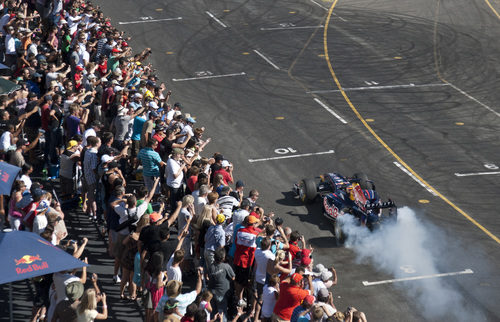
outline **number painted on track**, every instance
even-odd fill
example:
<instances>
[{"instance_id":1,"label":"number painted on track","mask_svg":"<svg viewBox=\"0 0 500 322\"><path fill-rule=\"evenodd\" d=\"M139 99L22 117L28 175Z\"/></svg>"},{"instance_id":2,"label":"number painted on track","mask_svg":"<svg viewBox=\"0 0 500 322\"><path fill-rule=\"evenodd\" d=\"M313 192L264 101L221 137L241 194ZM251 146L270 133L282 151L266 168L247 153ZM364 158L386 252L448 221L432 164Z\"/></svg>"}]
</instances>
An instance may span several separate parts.
<instances>
[{"instance_id":1,"label":"number painted on track","mask_svg":"<svg viewBox=\"0 0 500 322\"><path fill-rule=\"evenodd\" d=\"M275 153L280 154L296 153L298 151L290 147L286 147L288 148L278 148L274 150Z\"/></svg>"},{"instance_id":2,"label":"number painted on track","mask_svg":"<svg viewBox=\"0 0 500 322\"><path fill-rule=\"evenodd\" d=\"M484 167L491 170L496 170L500 168L496 165L491 163L486 163L488 164L484 164Z\"/></svg>"}]
</instances>

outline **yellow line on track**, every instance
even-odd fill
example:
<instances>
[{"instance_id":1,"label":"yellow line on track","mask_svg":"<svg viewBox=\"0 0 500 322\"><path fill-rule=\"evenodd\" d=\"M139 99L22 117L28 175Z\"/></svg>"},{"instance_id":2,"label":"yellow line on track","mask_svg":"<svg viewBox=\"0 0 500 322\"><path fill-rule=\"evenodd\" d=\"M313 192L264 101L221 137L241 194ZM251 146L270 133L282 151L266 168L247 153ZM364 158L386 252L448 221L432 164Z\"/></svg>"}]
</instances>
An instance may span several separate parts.
<instances>
[{"instance_id":1,"label":"yellow line on track","mask_svg":"<svg viewBox=\"0 0 500 322\"><path fill-rule=\"evenodd\" d=\"M500 15L490 2L489 0L485 0L486 3L497 17L498 18L500 19Z\"/></svg>"},{"instance_id":2,"label":"yellow line on track","mask_svg":"<svg viewBox=\"0 0 500 322\"><path fill-rule=\"evenodd\" d=\"M326 62L333 79L339 90L346 102L357 117L365 127L380 144L403 166L419 180L450 206L481 230L487 235L499 244L500 244L500 239L479 223L473 218L438 191L428 183L421 177L393 151L373 129L362 116L346 94L341 85L332 66L329 55L327 38L329 25L333 11L339 0L335 0L331 6L328 12L324 26L323 38L325 57ZM496 14L500 19L500 16L491 6L487 0L485 0Z\"/></svg>"}]
</instances>

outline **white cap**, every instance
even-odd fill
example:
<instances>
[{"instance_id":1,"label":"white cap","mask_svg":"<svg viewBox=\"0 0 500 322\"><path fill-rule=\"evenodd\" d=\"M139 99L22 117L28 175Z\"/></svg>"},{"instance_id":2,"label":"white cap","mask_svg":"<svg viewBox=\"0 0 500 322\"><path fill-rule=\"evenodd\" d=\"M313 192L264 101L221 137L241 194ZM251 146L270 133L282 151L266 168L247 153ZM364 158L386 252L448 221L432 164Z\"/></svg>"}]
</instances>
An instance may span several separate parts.
<instances>
[{"instance_id":1,"label":"white cap","mask_svg":"<svg viewBox=\"0 0 500 322\"><path fill-rule=\"evenodd\" d=\"M150 103L149 101L149 107L152 107L154 109L158 109L159 107L155 101L151 101Z\"/></svg>"},{"instance_id":2,"label":"white cap","mask_svg":"<svg viewBox=\"0 0 500 322\"><path fill-rule=\"evenodd\" d=\"M122 91L124 88L118 85L117 84L114 88L114 92Z\"/></svg>"},{"instance_id":3,"label":"white cap","mask_svg":"<svg viewBox=\"0 0 500 322\"><path fill-rule=\"evenodd\" d=\"M115 159L112 156L105 154L103 156L102 154L101 161L102 163L106 163L111 161Z\"/></svg>"},{"instance_id":4,"label":"white cap","mask_svg":"<svg viewBox=\"0 0 500 322\"><path fill-rule=\"evenodd\" d=\"M229 161L225 160L223 160L222 163L222 167L224 168L230 166L230 165Z\"/></svg>"}]
</instances>

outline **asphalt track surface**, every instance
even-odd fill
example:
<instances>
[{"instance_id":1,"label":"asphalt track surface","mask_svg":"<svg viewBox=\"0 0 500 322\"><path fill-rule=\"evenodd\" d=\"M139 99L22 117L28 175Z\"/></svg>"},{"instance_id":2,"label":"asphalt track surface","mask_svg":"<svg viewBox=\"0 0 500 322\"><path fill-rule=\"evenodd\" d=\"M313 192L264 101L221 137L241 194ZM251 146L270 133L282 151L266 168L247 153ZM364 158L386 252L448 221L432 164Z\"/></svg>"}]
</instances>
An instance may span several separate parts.
<instances>
[{"instance_id":1,"label":"asphalt track surface","mask_svg":"<svg viewBox=\"0 0 500 322\"><path fill-rule=\"evenodd\" d=\"M149 46L154 51L151 60L173 93L173 101L178 101L207 128L207 136L214 139L207 152L221 151L235 166L235 176L245 181L247 189L256 188L261 192L260 204L285 219L287 225L300 230L315 248L314 261L336 266L340 281L334 289L335 304L340 310L352 305L366 312L370 321L434 321L447 314L460 321L470 321L470 315L455 316L449 306L436 315L428 314L410 290L426 280L363 286L363 281L387 281L395 276L368 260L360 261L354 249L336 246L329 222L321 216L320 205L303 206L291 193L292 184L301 179L332 171L349 175L362 170L374 181L380 194L414 210L420 221L432 228L429 251L439 272L443 274L471 269L474 273L437 278L469 307L478 321L498 321L500 317L500 239L500 221L498 217L500 150L499 134L500 106L498 51L500 1L479 0L365 1L358 0L329 2L318 0L280 1L140 1L96 1L116 25L132 37L131 45L138 50ZM98 245L88 261L109 280L111 263ZM118 303L111 312L111 320L140 321L133 305ZM429 272L410 271L407 277L424 276ZM109 291L118 296L117 287L109 285Z\"/></svg>"}]
</instances>

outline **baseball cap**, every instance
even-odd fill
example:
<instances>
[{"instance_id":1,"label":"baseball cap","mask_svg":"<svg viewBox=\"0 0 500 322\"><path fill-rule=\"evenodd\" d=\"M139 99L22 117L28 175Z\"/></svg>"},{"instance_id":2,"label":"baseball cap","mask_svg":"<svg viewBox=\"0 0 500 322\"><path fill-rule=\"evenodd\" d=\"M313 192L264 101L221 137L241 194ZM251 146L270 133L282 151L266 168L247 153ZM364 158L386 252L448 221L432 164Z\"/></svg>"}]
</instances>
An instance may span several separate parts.
<instances>
[{"instance_id":1,"label":"baseball cap","mask_svg":"<svg viewBox=\"0 0 500 322\"><path fill-rule=\"evenodd\" d=\"M124 41L122 43L122 47L128 47L128 43Z\"/></svg>"},{"instance_id":2,"label":"baseball cap","mask_svg":"<svg viewBox=\"0 0 500 322\"><path fill-rule=\"evenodd\" d=\"M180 102L176 102L174 105L174 107L182 108L182 106Z\"/></svg>"},{"instance_id":3,"label":"baseball cap","mask_svg":"<svg viewBox=\"0 0 500 322\"><path fill-rule=\"evenodd\" d=\"M217 154L219 155L216 155L214 159L216 160L214 161L220 161L224 160L224 158L222 154Z\"/></svg>"},{"instance_id":4,"label":"baseball cap","mask_svg":"<svg viewBox=\"0 0 500 322\"><path fill-rule=\"evenodd\" d=\"M159 114L155 111L151 111L149 114L150 118L155 118L159 116Z\"/></svg>"},{"instance_id":5,"label":"baseball cap","mask_svg":"<svg viewBox=\"0 0 500 322\"><path fill-rule=\"evenodd\" d=\"M183 150L179 148L174 148L172 152L174 154L184 154L184 150Z\"/></svg>"},{"instance_id":6,"label":"baseball cap","mask_svg":"<svg viewBox=\"0 0 500 322\"><path fill-rule=\"evenodd\" d=\"M187 117L186 120L188 122L193 124L197 122L191 117Z\"/></svg>"},{"instance_id":7,"label":"baseball cap","mask_svg":"<svg viewBox=\"0 0 500 322\"><path fill-rule=\"evenodd\" d=\"M157 212L154 212L150 214L150 220L153 224L154 223L160 220L161 218L162 220L162 215Z\"/></svg>"},{"instance_id":8,"label":"baseball cap","mask_svg":"<svg viewBox=\"0 0 500 322\"><path fill-rule=\"evenodd\" d=\"M243 187L245 186L243 181L242 180L238 180L236 183L236 188Z\"/></svg>"},{"instance_id":9,"label":"baseball cap","mask_svg":"<svg viewBox=\"0 0 500 322\"><path fill-rule=\"evenodd\" d=\"M83 71L84 70L83 66L79 65L78 65L74 68L78 71Z\"/></svg>"},{"instance_id":10,"label":"baseball cap","mask_svg":"<svg viewBox=\"0 0 500 322\"><path fill-rule=\"evenodd\" d=\"M75 302L77 300L81 298L84 292L84 288L83 284L79 281L75 281L68 283L65 288L65 291L66 295L71 302Z\"/></svg>"},{"instance_id":11,"label":"baseball cap","mask_svg":"<svg viewBox=\"0 0 500 322\"><path fill-rule=\"evenodd\" d=\"M331 277L332 279L333 273L330 271L325 269L321 274L320 277L322 281L326 281L330 279Z\"/></svg>"},{"instance_id":12,"label":"baseball cap","mask_svg":"<svg viewBox=\"0 0 500 322\"><path fill-rule=\"evenodd\" d=\"M50 83L50 87L54 87L58 86L58 82L54 80L53 79Z\"/></svg>"},{"instance_id":13,"label":"baseball cap","mask_svg":"<svg viewBox=\"0 0 500 322\"><path fill-rule=\"evenodd\" d=\"M225 222L226 218L224 215L224 214L221 213L217 215L216 218L216 222L221 224Z\"/></svg>"},{"instance_id":14,"label":"baseball cap","mask_svg":"<svg viewBox=\"0 0 500 322\"><path fill-rule=\"evenodd\" d=\"M294 273L293 275L292 273L291 280L294 281L297 285L303 278L303 276L302 275L298 273Z\"/></svg>"},{"instance_id":15,"label":"baseball cap","mask_svg":"<svg viewBox=\"0 0 500 322\"><path fill-rule=\"evenodd\" d=\"M102 155L101 160L102 163L106 163L112 161L114 158L111 156L107 154L103 154L105 155Z\"/></svg>"},{"instance_id":16,"label":"baseball cap","mask_svg":"<svg viewBox=\"0 0 500 322\"><path fill-rule=\"evenodd\" d=\"M114 92L122 91L124 88L118 85L117 84L114 88Z\"/></svg>"},{"instance_id":17,"label":"baseball cap","mask_svg":"<svg viewBox=\"0 0 500 322\"><path fill-rule=\"evenodd\" d=\"M223 166L221 167L226 167L230 166L230 165L229 161L225 160L223 160L221 165Z\"/></svg>"},{"instance_id":18,"label":"baseball cap","mask_svg":"<svg viewBox=\"0 0 500 322\"><path fill-rule=\"evenodd\" d=\"M305 266L309 265L311 262L312 261L311 256L311 251L308 249L304 249L300 252L302 253L301 264Z\"/></svg>"},{"instance_id":19,"label":"baseball cap","mask_svg":"<svg viewBox=\"0 0 500 322\"><path fill-rule=\"evenodd\" d=\"M316 300L314 296L312 295L307 295L304 299L302 303L306 303L311 305L314 304L315 300Z\"/></svg>"},{"instance_id":20,"label":"baseball cap","mask_svg":"<svg viewBox=\"0 0 500 322\"><path fill-rule=\"evenodd\" d=\"M254 224L258 222L260 221L257 219L258 218L252 215L250 215L248 219L248 223L250 224Z\"/></svg>"},{"instance_id":21,"label":"baseball cap","mask_svg":"<svg viewBox=\"0 0 500 322\"><path fill-rule=\"evenodd\" d=\"M78 142L75 140L70 140L67 145L66 149L68 149L68 150L72 148L73 147L78 145Z\"/></svg>"},{"instance_id":22,"label":"baseball cap","mask_svg":"<svg viewBox=\"0 0 500 322\"><path fill-rule=\"evenodd\" d=\"M155 101L150 101L149 103L149 107L153 108L154 109L158 109L159 107Z\"/></svg>"},{"instance_id":23,"label":"baseball cap","mask_svg":"<svg viewBox=\"0 0 500 322\"><path fill-rule=\"evenodd\" d=\"M318 276L320 276L323 271L326 270L325 266L323 264L319 263L320 264L315 265L313 269L313 275Z\"/></svg>"},{"instance_id":24,"label":"baseball cap","mask_svg":"<svg viewBox=\"0 0 500 322\"><path fill-rule=\"evenodd\" d=\"M223 186L221 189L221 191L222 193L227 195L231 190L232 189L228 186Z\"/></svg>"},{"instance_id":25,"label":"baseball cap","mask_svg":"<svg viewBox=\"0 0 500 322\"><path fill-rule=\"evenodd\" d=\"M32 195L34 199L39 198L46 193L46 191L40 188L37 188L32 191Z\"/></svg>"},{"instance_id":26,"label":"baseball cap","mask_svg":"<svg viewBox=\"0 0 500 322\"><path fill-rule=\"evenodd\" d=\"M117 48L113 48L112 51L113 53L117 53L121 52L121 50Z\"/></svg>"},{"instance_id":27,"label":"baseball cap","mask_svg":"<svg viewBox=\"0 0 500 322\"><path fill-rule=\"evenodd\" d=\"M327 289L323 287L324 288L321 288L318 292L318 297L325 298L327 298L329 295L329 293Z\"/></svg>"},{"instance_id":28,"label":"baseball cap","mask_svg":"<svg viewBox=\"0 0 500 322\"><path fill-rule=\"evenodd\" d=\"M44 98L45 102L52 101L52 99L53 99L51 95L46 95Z\"/></svg>"}]
</instances>

